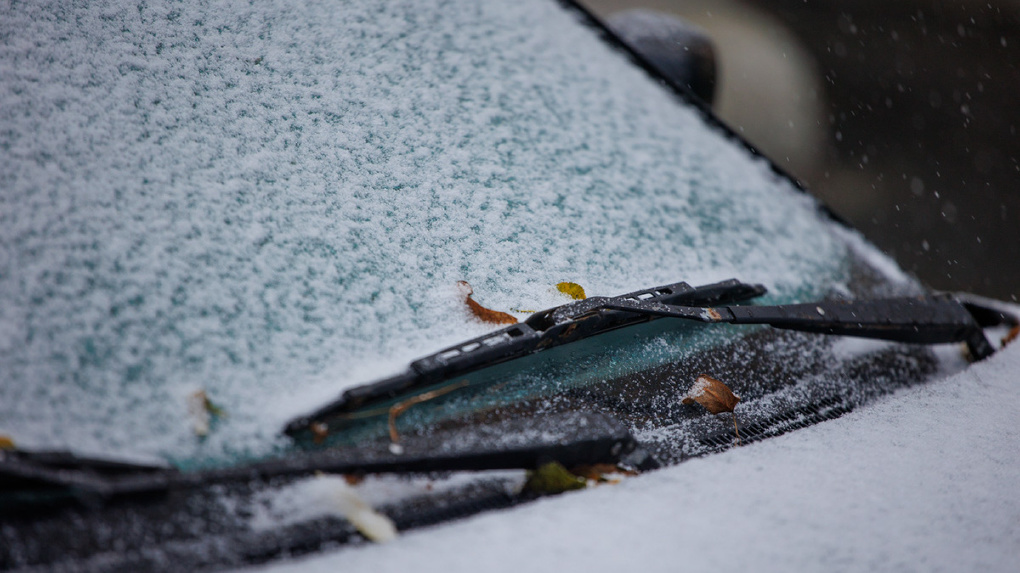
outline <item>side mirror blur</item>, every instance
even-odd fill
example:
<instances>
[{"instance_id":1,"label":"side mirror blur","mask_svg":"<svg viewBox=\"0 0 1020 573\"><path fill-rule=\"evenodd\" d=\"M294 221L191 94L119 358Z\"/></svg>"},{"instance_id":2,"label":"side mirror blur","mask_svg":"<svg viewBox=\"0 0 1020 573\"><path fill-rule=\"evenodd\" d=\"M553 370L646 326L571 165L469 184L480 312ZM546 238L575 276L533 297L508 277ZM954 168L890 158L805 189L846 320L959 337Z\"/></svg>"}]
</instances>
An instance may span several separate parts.
<instances>
[{"instance_id":1,"label":"side mirror blur","mask_svg":"<svg viewBox=\"0 0 1020 573\"><path fill-rule=\"evenodd\" d=\"M711 39L700 29L676 17L652 10L639 9L619 12L612 15L606 20L606 25L625 44L646 60L648 64L670 81L688 90L709 105L713 103L716 79L715 51Z\"/></svg>"}]
</instances>

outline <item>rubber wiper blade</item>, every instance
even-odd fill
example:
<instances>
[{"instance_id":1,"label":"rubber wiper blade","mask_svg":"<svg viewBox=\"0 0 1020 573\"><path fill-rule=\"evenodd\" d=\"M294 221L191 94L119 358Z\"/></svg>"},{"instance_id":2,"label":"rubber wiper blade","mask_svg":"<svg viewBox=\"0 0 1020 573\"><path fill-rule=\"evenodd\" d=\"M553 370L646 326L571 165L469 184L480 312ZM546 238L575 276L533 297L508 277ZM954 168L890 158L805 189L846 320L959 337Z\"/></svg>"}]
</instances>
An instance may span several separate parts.
<instances>
[{"instance_id":1,"label":"rubber wiper blade","mask_svg":"<svg viewBox=\"0 0 1020 573\"><path fill-rule=\"evenodd\" d=\"M863 300L829 300L810 303L769 306L688 307L651 302L613 301L606 304L606 308L712 323L749 324L769 325L776 328L823 334L832 334L922 344L965 342L974 359L981 360L992 354L994 349L985 336L982 328L999 324L1017 324L1017 319L1006 313L971 302L964 303L953 295L939 295Z\"/></svg>"},{"instance_id":2,"label":"rubber wiper blade","mask_svg":"<svg viewBox=\"0 0 1020 573\"><path fill-rule=\"evenodd\" d=\"M586 465L623 463L641 470L659 467L655 459L639 448L639 444L624 424L608 415L586 412L567 412L512 418L460 428L433 431L426 437L409 436L402 442L403 452L398 454L377 443L347 448L335 448L291 454L283 458L267 460L229 468L182 472L173 468L123 463L108 471L106 461L78 457L65 453L0 452L0 493L28 496L44 493L64 493L63 499L85 496L108 498L204 488L209 486L265 482L274 478L297 478L321 472L349 474L408 473L518 469L530 470L552 461L569 468ZM64 462L64 458L76 460L72 466Z\"/></svg>"},{"instance_id":3,"label":"rubber wiper blade","mask_svg":"<svg viewBox=\"0 0 1020 573\"><path fill-rule=\"evenodd\" d=\"M525 321L445 349L412 362L408 370L393 377L347 390L338 398L313 412L293 420L286 425L285 433L292 436L306 430L318 420L358 409L363 405L392 398L488 367L621 328L644 323L659 318L640 307L623 309L614 308L614 304L636 303L691 306L724 305L748 300L766 294L766 287L729 280L697 287L681 282L651 288L615 297L594 297L538 312Z\"/></svg>"}]
</instances>

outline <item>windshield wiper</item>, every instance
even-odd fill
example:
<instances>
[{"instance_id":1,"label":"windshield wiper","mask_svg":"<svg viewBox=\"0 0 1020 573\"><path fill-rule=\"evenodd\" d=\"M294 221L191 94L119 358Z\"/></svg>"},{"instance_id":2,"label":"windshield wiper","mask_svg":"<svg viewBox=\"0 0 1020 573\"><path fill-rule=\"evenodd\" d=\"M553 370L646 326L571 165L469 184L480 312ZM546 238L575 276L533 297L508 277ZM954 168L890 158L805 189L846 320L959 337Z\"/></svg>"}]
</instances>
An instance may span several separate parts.
<instances>
[{"instance_id":1,"label":"windshield wiper","mask_svg":"<svg viewBox=\"0 0 1020 573\"><path fill-rule=\"evenodd\" d=\"M520 469L533 469L553 461L568 468L597 464L622 464L640 470L658 468L658 462L641 448L624 424L606 415L588 412L566 412L519 417L453 429L437 430L424 437L410 437L403 442L403 453L395 454L373 443L360 447L332 448L309 452L292 453L283 458L271 459L235 467L186 472L164 465L154 465L76 455L65 452L0 451L0 492L28 502L46 501L55 502L85 497L99 499L197 489L210 486L264 482L274 478L296 478L321 472L345 474L410 473Z\"/></svg>"},{"instance_id":2,"label":"windshield wiper","mask_svg":"<svg viewBox=\"0 0 1020 573\"><path fill-rule=\"evenodd\" d=\"M995 352L982 330L986 327L1018 324L1017 317L977 297L945 294L865 300L827 300L811 303L770 306L738 306L734 304L766 294L766 288L732 279L696 288L681 282L614 297L594 297L536 313L524 322L448 348L412 362L408 370L391 378L347 390L336 400L287 424L285 432L292 436L309 431L311 425L331 417L354 411L366 405L390 399L491 366L613 330L665 317L709 323L756 324L806 332L860 337L921 344L965 342L974 360L980 360Z\"/></svg>"},{"instance_id":3,"label":"windshield wiper","mask_svg":"<svg viewBox=\"0 0 1020 573\"><path fill-rule=\"evenodd\" d=\"M965 342L975 360L995 352L983 333L983 327L1018 324L1017 316L989 301L965 295L938 295L851 301L827 300L813 303L770 306L741 306L732 304L764 295L766 288L730 280L695 288L682 282L614 297L593 297L537 313L527 320L414 361L403 375L346 391L339 399L288 424L286 431L291 434L309 431L310 424L382 400L387 400L494 365L599 334L661 318L676 318L707 323L762 324L784 329L925 344ZM646 470L658 465L619 422L601 414L576 412L501 420L495 424L473 424L446 435L441 429L416 446L412 441L400 455L368 443L365 447L321 449L231 468L184 473L168 467L80 457L64 453L0 452L0 489L28 494L63 491L104 497L148 493L307 475L319 471L339 473L387 473L532 468L545 461L557 461L566 466L620 462Z\"/></svg>"},{"instance_id":4,"label":"windshield wiper","mask_svg":"<svg viewBox=\"0 0 1020 573\"><path fill-rule=\"evenodd\" d=\"M124 463L61 452L0 451L0 490L26 495L30 500L41 494L62 498L94 495L103 498L308 475L318 471L337 473L388 473L504 469L533 469L543 462L555 461L567 467L629 460L626 464L644 470L659 465L637 446L637 442L620 422L601 414L578 412L506 419L495 424L475 424L444 437L442 432L432 434L426 444L404 443L402 454L394 454L371 443L363 447L318 449L236 467L184 473L173 468ZM678 304L727 304L763 295L765 288L732 280L696 288L681 282L608 299L593 298L536 313L527 321L413 362L408 374L345 393L341 406L331 405L319 412L330 412L411 390L475 370L605 332L655 319L653 313L610 310L597 303L602 300ZM300 430L307 426L307 420L292 422L288 427ZM486 436L498 436L503 439L477 439Z\"/></svg>"},{"instance_id":5,"label":"windshield wiper","mask_svg":"<svg viewBox=\"0 0 1020 573\"><path fill-rule=\"evenodd\" d=\"M286 425L285 432L292 436L309 428L310 424L333 415L354 410L366 404L388 399L491 366L624 327L645 323L659 317L646 312L612 310L603 306L606 301L694 306L731 304L761 296L767 292L763 286L746 284L733 279L697 288L681 282L639 291L612 298L594 297L535 313L525 321L445 349L412 362L407 371L387 379L347 390L336 400L309 414L296 419Z\"/></svg>"}]
</instances>

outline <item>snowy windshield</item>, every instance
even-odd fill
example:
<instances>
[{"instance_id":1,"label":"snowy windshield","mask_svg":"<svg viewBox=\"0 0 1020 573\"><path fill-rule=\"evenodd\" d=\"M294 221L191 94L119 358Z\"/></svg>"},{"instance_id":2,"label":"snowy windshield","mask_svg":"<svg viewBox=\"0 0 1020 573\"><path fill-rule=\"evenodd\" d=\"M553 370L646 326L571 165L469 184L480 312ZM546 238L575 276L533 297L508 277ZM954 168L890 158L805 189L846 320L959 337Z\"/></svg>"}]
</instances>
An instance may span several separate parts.
<instances>
[{"instance_id":1,"label":"snowy windshield","mask_svg":"<svg viewBox=\"0 0 1020 573\"><path fill-rule=\"evenodd\" d=\"M553 286L564 280L581 284L590 295L614 295L682 280L697 284L734 277L768 286L775 302L818 296L844 281L846 248L807 197L701 118L598 37L575 13L550 0L494 2L416 0L407 2L215 2L10 5L0 11L0 426L21 446L158 456L175 460L267 452L279 446L282 422L354 385L395 373L412 359L494 329L468 314L456 281L467 280L484 305L518 314L570 302ZM226 412L206 439L195 438L187 401L198 390Z\"/></svg>"}]
</instances>

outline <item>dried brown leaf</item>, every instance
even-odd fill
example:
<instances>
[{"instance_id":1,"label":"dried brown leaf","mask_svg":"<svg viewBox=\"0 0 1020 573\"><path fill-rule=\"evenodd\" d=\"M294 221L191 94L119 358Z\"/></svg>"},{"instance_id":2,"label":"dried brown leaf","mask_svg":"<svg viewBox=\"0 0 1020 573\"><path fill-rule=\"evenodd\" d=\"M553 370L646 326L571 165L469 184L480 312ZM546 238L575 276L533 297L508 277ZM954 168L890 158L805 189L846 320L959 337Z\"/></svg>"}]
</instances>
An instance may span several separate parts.
<instances>
[{"instance_id":1,"label":"dried brown leaf","mask_svg":"<svg viewBox=\"0 0 1020 573\"><path fill-rule=\"evenodd\" d=\"M733 393L730 388L720 381L703 374L699 376L695 384L682 400L682 404L690 404L696 402L700 404L713 414L717 414L725 412L733 412L740 398Z\"/></svg>"},{"instance_id":2,"label":"dried brown leaf","mask_svg":"<svg viewBox=\"0 0 1020 573\"><path fill-rule=\"evenodd\" d=\"M469 309L476 317L485 322L493 324L514 324L518 323L517 318L507 313L486 308L472 299L473 290L469 283L465 281L458 281L458 285L465 294L465 301Z\"/></svg>"},{"instance_id":3,"label":"dried brown leaf","mask_svg":"<svg viewBox=\"0 0 1020 573\"><path fill-rule=\"evenodd\" d=\"M0 450L12 450L16 449L16 447L13 439L6 435L0 435Z\"/></svg>"},{"instance_id":4,"label":"dried brown leaf","mask_svg":"<svg viewBox=\"0 0 1020 573\"><path fill-rule=\"evenodd\" d=\"M1002 348L1004 347L1020 337L1020 325L1018 325L1013 327L1001 341Z\"/></svg>"},{"instance_id":5,"label":"dried brown leaf","mask_svg":"<svg viewBox=\"0 0 1020 573\"><path fill-rule=\"evenodd\" d=\"M193 428L194 433L199 437L203 437L207 436L210 430L210 425L211 415L206 405L208 401L206 394L203 390L199 390L188 396L187 403L189 412L192 418Z\"/></svg>"},{"instance_id":6,"label":"dried brown leaf","mask_svg":"<svg viewBox=\"0 0 1020 573\"><path fill-rule=\"evenodd\" d=\"M313 436L313 442L316 444L322 444L328 436L329 432L329 428L327 424L320 422L315 422L310 425L309 428Z\"/></svg>"},{"instance_id":7,"label":"dried brown leaf","mask_svg":"<svg viewBox=\"0 0 1020 573\"><path fill-rule=\"evenodd\" d=\"M223 409L212 402L208 397L204 390L199 390L188 396L187 401L189 412L192 418L194 433L200 437L204 437L209 434L211 421L212 417L221 418L226 417L227 413Z\"/></svg>"},{"instance_id":8,"label":"dried brown leaf","mask_svg":"<svg viewBox=\"0 0 1020 573\"><path fill-rule=\"evenodd\" d=\"M634 476L639 475L634 471L621 468L614 464L599 463L599 464L584 465L571 468L570 472L591 481L602 482L607 482L611 480L606 475L619 474L630 476Z\"/></svg>"},{"instance_id":9,"label":"dried brown leaf","mask_svg":"<svg viewBox=\"0 0 1020 573\"><path fill-rule=\"evenodd\" d=\"M396 418L413 405L419 404L446 394L468 385L469 380L463 380L456 383L431 391L417 395L395 404L389 408L388 426L391 442L391 446L397 446L390 449L395 453L399 453L403 451L399 446L400 437L396 426Z\"/></svg>"},{"instance_id":10,"label":"dried brown leaf","mask_svg":"<svg viewBox=\"0 0 1020 573\"><path fill-rule=\"evenodd\" d=\"M579 284L571 282L561 282L556 285L558 291L567 295L576 300L582 300L587 298L584 289Z\"/></svg>"},{"instance_id":11,"label":"dried brown leaf","mask_svg":"<svg viewBox=\"0 0 1020 573\"><path fill-rule=\"evenodd\" d=\"M353 474L343 474L342 476L345 482L349 485L353 486L360 485L365 479L365 475L360 473Z\"/></svg>"}]
</instances>

